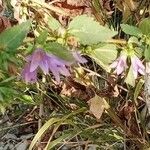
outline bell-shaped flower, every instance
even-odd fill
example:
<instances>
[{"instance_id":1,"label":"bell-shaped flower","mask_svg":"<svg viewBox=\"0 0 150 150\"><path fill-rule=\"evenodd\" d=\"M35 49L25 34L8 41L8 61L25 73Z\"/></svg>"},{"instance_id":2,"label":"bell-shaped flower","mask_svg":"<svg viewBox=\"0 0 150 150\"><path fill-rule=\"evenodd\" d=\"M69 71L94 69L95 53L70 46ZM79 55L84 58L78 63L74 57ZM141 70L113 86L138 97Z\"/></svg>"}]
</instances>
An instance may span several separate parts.
<instances>
[{"instance_id":1,"label":"bell-shaped flower","mask_svg":"<svg viewBox=\"0 0 150 150\"><path fill-rule=\"evenodd\" d=\"M145 67L142 63L140 59L135 55L133 56L131 56L131 64L133 69L133 73L135 80L137 77L139 72L142 76L143 75L145 74Z\"/></svg>"},{"instance_id":2,"label":"bell-shaped flower","mask_svg":"<svg viewBox=\"0 0 150 150\"><path fill-rule=\"evenodd\" d=\"M110 68L115 69L115 74L116 72L118 76L119 75L124 71L127 66L126 62L127 58L127 55L121 55L121 56L117 58L118 59L114 61L110 66Z\"/></svg>"},{"instance_id":3,"label":"bell-shaped flower","mask_svg":"<svg viewBox=\"0 0 150 150\"><path fill-rule=\"evenodd\" d=\"M44 72L42 73L47 74L51 71L55 78L57 82L60 82L60 76L61 74L65 76L69 76L70 74L70 73L67 67L71 66L72 62L70 62L63 60L52 54L47 53L41 49L36 49L33 53L33 54L27 57L27 62L28 62L25 67L22 73L22 75L23 79L27 82L31 82L32 83L37 81L37 71L39 68ZM86 61L87 60L79 55L81 54L77 53L75 55L75 51L73 55L74 56L76 61L80 63L85 63Z\"/></svg>"}]
</instances>

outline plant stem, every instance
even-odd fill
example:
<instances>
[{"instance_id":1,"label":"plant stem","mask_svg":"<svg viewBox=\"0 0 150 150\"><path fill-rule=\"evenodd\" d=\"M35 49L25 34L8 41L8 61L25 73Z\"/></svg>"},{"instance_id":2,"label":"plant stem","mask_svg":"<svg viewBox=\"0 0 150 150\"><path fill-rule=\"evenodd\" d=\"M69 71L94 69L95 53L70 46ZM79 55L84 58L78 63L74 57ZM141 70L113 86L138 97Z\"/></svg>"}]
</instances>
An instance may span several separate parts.
<instances>
[{"instance_id":1,"label":"plant stem","mask_svg":"<svg viewBox=\"0 0 150 150\"><path fill-rule=\"evenodd\" d=\"M41 119L43 115L43 103L41 103L39 107L39 114L38 125L38 129L39 131L42 126L42 119ZM38 143L38 147L41 143L41 137L39 137ZM42 150L39 146L38 149L38 150Z\"/></svg>"},{"instance_id":2,"label":"plant stem","mask_svg":"<svg viewBox=\"0 0 150 150\"><path fill-rule=\"evenodd\" d=\"M148 110L149 116L150 114L150 62L146 62L146 68L145 81L145 87L144 91L145 95L145 100Z\"/></svg>"}]
</instances>

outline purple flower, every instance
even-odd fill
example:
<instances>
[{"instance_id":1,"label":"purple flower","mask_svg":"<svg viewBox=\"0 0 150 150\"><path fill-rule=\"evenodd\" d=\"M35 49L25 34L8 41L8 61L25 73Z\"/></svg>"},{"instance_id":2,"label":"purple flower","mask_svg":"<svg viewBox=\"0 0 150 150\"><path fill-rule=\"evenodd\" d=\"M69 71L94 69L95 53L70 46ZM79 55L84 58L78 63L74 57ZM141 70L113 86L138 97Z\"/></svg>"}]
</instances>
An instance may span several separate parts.
<instances>
[{"instance_id":1,"label":"purple flower","mask_svg":"<svg viewBox=\"0 0 150 150\"><path fill-rule=\"evenodd\" d=\"M86 63L88 61L83 57L82 57L80 53L76 51L74 51L72 52L73 56L77 62L82 63Z\"/></svg>"},{"instance_id":2,"label":"purple flower","mask_svg":"<svg viewBox=\"0 0 150 150\"><path fill-rule=\"evenodd\" d=\"M24 68L22 72L22 77L27 83L29 83L27 82L34 83L37 81L37 74L36 70L32 72L30 72L30 65L31 64L27 63Z\"/></svg>"},{"instance_id":3,"label":"purple flower","mask_svg":"<svg viewBox=\"0 0 150 150\"><path fill-rule=\"evenodd\" d=\"M70 73L66 67L67 66L72 65L70 63L63 60L53 55L50 55L49 53L49 62L48 60L49 69L53 74L55 78L58 83L60 82L60 74L61 74L65 76L70 76Z\"/></svg>"},{"instance_id":4,"label":"purple flower","mask_svg":"<svg viewBox=\"0 0 150 150\"><path fill-rule=\"evenodd\" d=\"M46 52L41 49L36 49L33 53L33 54L27 57L27 62L28 62L25 67L22 73L22 75L23 79L27 82L31 82L32 83L37 81L37 69L41 68L40 69L44 72L42 73L47 74L51 71L55 78L58 83L60 82L60 76L61 74L65 76L70 76L70 73L67 67L71 66L72 62L69 62L61 59L51 54L46 53ZM80 62L81 63L85 63L86 61L86 59L81 57L79 53L75 52L73 52L73 56L75 57L76 61Z\"/></svg>"},{"instance_id":5,"label":"purple flower","mask_svg":"<svg viewBox=\"0 0 150 150\"><path fill-rule=\"evenodd\" d=\"M125 55L123 55L118 58L117 59L117 60L113 62L110 66L111 68L115 68L115 73L116 71L117 75L120 75L125 69L127 65L126 62L127 56Z\"/></svg>"},{"instance_id":6,"label":"purple flower","mask_svg":"<svg viewBox=\"0 0 150 150\"><path fill-rule=\"evenodd\" d=\"M30 65L30 72L31 72L35 71L38 67L45 73L43 74L48 74L49 70L49 68L48 64L49 58L47 54L46 55L46 51L45 53L42 49L38 49L34 51L32 55L28 57L28 62L29 60L31 64Z\"/></svg>"},{"instance_id":7,"label":"purple flower","mask_svg":"<svg viewBox=\"0 0 150 150\"><path fill-rule=\"evenodd\" d=\"M142 63L140 59L136 56L135 55L131 57L131 64L133 68L133 73L136 80L138 73L138 72L142 75L146 74L145 73L145 67Z\"/></svg>"}]
</instances>

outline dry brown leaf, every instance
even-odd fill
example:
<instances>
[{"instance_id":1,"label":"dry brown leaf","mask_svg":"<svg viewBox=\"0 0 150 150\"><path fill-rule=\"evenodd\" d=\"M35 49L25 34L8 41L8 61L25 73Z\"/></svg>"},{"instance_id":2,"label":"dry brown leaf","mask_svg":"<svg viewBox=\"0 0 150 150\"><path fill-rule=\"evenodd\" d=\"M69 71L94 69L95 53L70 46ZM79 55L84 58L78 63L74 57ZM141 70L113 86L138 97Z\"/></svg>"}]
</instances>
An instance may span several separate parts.
<instances>
[{"instance_id":1,"label":"dry brown leaf","mask_svg":"<svg viewBox=\"0 0 150 150\"><path fill-rule=\"evenodd\" d=\"M6 29L7 28L11 27L10 21L5 17L1 16L0 17L0 33Z\"/></svg>"},{"instance_id":2,"label":"dry brown leaf","mask_svg":"<svg viewBox=\"0 0 150 150\"><path fill-rule=\"evenodd\" d=\"M88 102L90 106L90 112L98 119L100 119L102 115L102 113L105 111L103 110L108 108L108 105L104 98L100 97L97 95L94 96L96 97L91 98Z\"/></svg>"},{"instance_id":3,"label":"dry brown leaf","mask_svg":"<svg viewBox=\"0 0 150 150\"><path fill-rule=\"evenodd\" d=\"M75 6L83 6L87 5L90 1L84 0L67 0L67 4Z\"/></svg>"}]
</instances>

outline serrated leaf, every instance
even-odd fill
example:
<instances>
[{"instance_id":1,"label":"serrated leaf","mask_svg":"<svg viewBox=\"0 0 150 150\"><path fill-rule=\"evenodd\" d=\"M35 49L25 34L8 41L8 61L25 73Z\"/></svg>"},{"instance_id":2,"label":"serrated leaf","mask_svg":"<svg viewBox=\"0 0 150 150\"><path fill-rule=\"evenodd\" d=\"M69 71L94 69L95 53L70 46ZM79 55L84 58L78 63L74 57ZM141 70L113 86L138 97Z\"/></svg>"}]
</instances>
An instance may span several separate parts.
<instances>
[{"instance_id":1,"label":"serrated leaf","mask_svg":"<svg viewBox=\"0 0 150 150\"><path fill-rule=\"evenodd\" d=\"M47 43L44 47L44 48L46 51L51 53L57 56L58 56L58 57L71 62L74 61L74 58L71 52L67 50L67 48L58 43L54 42L49 42L51 43Z\"/></svg>"},{"instance_id":2,"label":"serrated leaf","mask_svg":"<svg viewBox=\"0 0 150 150\"><path fill-rule=\"evenodd\" d=\"M140 29L134 26L133 26L126 24L121 24L121 27L122 31L126 33L127 34L132 35L137 37L141 37L142 33Z\"/></svg>"},{"instance_id":3,"label":"serrated leaf","mask_svg":"<svg viewBox=\"0 0 150 150\"><path fill-rule=\"evenodd\" d=\"M135 85L135 80L133 72L133 70L132 66L130 66L127 76L125 80L126 83L134 87Z\"/></svg>"},{"instance_id":4,"label":"serrated leaf","mask_svg":"<svg viewBox=\"0 0 150 150\"><path fill-rule=\"evenodd\" d=\"M61 26L61 25L58 20L57 20L51 16L48 18L48 25L51 30L54 31L60 28Z\"/></svg>"},{"instance_id":5,"label":"serrated leaf","mask_svg":"<svg viewBox=\"0 0 150 150\"><path fill-rule=\"evenodd\" d=\"M104 98L100 97L97 95L94 96L96 97L91 98L88 102L90 106L90 112L98 119L100 119L102 115L102 113L105 111L103 110L108 108L107 103L106 103Z\"/></svg>"},{"instance_id":6,"label":"serrated leaf","mask_svg":"<svg viewBox=\"0 0 150 150\"><path fill-rule=\"evenodd\" d=\"M19 25L17 25L13 27L6 30L0 34L0 47L3 47L4 50L11 51L15 50L20 46L23 41L23 40L26 36L30 28L30 23L31 25L30 21L26 21L28 22L25 22Z\"/></svg>"},{"instance_id":7,"label":"serrated leaf","mask_svg":"<svg viewBox=\"0 0 150 150\"><path fill-rule=\"evenodd\" d=\"M109 65L117 58L117 53L118 53L115 45L111 44L106 44L108 45L104 45L98 48L94 49L92 53L90 54L90 58L91 57L104 69L108 72L110 71Z\"/></svg>"},{"instance_id":8,"label":"serrated leaf","mask_svg":"<svg viewBox=\"0 0 150 150\"><path fill-rule=\"evenodd\" d=\"M148 35L150 35L150 18L146 18L144 19L140 22L139 27L143 34Z\"/></svg>"},{"instance_id":9,"label":"serrated leaf","mask_svg":"<svg viewBox=\"0 0 150 150\"><path fill-rule=\"evenodd\" d=\"M73 35L78 38L81 43L85 45L98 44L96 43L102 42L106 42L111 39L111 38L117 34L117 32L111 30L103 26L102 26L97 22L93 20L93 18L85 16L87 15L82 15L74 18L70 23L68 29L70 30L67 32Z\"/></svg>"}]
</instances>

